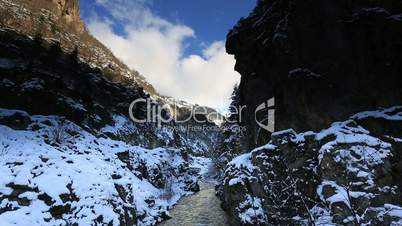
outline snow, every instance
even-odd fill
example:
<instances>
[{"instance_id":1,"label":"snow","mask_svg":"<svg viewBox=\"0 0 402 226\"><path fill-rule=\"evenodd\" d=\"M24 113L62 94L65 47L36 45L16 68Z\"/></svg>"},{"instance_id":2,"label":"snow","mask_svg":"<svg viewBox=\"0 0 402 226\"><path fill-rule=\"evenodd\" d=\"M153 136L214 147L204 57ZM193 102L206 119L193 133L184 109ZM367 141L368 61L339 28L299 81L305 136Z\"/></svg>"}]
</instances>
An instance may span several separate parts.
<instances>
[{"instance_id":1,"label":"snow","mask_svg":"<svg viewBox=\"0 0 402 226\"><path fill-rule=\"evenodd\" d=\"M252 150L252 152L256 152L262 150L273 150L277 147L276 146L271 144L268 144L261 146Z\"/></svg>"},{"instance_id":2,"label":"snow","mask_svg":"<svg viewBox=\"0 0 402 226\"><path fill-rule=\"evenodd\" d=\"M385 14L389 15L390 13L385 9L381 7L373 7L371 8L362 8L361 11L364 12L368 12L366 13L372 12L380 14Z\"/></svg>"},{"instance_id":3,"label":"snow","mask_svg":"<svg viewBox=\"0 0 402 226\"><path fill-rule=\"evenodd\" d=\"M390 108L389 108L379 111L367 111L358 113L351 117L353 119L358 119L358 120L371 117L374 118L382 118L388 120L397 121L402 120L402 110L401 112L402 106L395 106Z\"/></svg>"},{"instance_id":4,"label":"snow","mask_svg":"<svg viewBox=\"0 0 402 226\"><path fill-rule=\"evenodd\" d=\"M73 108L77 110L83 111L87 111L84 106L80 103L76 101L69 97L64 96L59 98L60 101L64 101L65 102Z\"/></svg>"},{"instance_id":5,"label":"snow","mask_svg":"<svg viewBox=\"0 0 402 226\"><path fill-rule=\"evenodd\" d=\"M397 15L393 15L389 16L389 18L394 20L401 21L402 21L402 14L395 14Z\"/></svg>"},{"instance_id":6,"label":"snow","mask_svg":"<svg viewBox=\"0 0 402 226\"><path fill-rule=\"evenodd\" d=\"M102 133L110 133L116 135L118 135L124 131L133 131L137 130L137 129L133 123L130 120L123 116L119 115L114 115L112 116L114 123L114 125L107 125L103 128L101 130Z\"/></svg>"},{"instance_id":7,"label":"snow","mask_svg":"<svg viewBox=\"0 0 402 226\"><path fill-rule=\"evenodd\" d=\"M174 140L174 137L173 130L166 127L160 127L162 128L157 128L157 129L156 133L158 138L162 140Z\"/></svg>"},{"instance_id":8,"label":"snow","mask_svg":"<svg viewBox=\"0 0 402 226\"><path fill-rule=\"evenodd\" d=\"M267 218L262 206L263 204L262 200L260 198L251 196L252 195L247 194L245 200L241 203L240 203L238 208L239 212L239 217L242 223L247 224L265 223L267 222Z\"/></svg>"},{"instance_id":9,"label":"snow","mask_svg":"<svg viewBox=\"0 0 402 226\"><path fill-rule=\"evenodd\" d=\"M25 116L29 116L26 112L18 110L14 110L4 109L0 108L0 117L9 117L17 114Z\"/></svg>"},{"instance_id":10,"label":"snow","mask_svg":"<svg viewBox=\"0 0 402 226\"><path fill-rule=\"evenodd\" d=\"M230 165L232 165L237 168L245 168L250 172L252 172L254 169L254 167L251 161L252 156L251 153L247 153L239 156L233 159L229 164Z\"/></svg>"},{"instance_id":11,"label":"snow","mask_svg":"<svg viewBox=\"0 0 402 226\"><path fill-rule=\"evenodd\" d=\"M207 177L211 170L211 167L213 167L213 163L211 159L210 158L202 157L193 157L192 162L190 166L194 168L199 169L199 174L204 177Z\"/></svg>"},{"instance_id":12,"label":"snow","mask_svg":"<svg viewBox=\"0 0 402 226\"><path fill-rule=\"evenodd\" d=\"M402 218L402 207L390 204L386 204L385 203L384 208L387 210L389 215L395 217Z\"/></svg>"},{"instance_id":13,"label":"snow","mask_svg":"<svg viewBox=\"0 0 402 226\"><path fill-rule=\"evenodd\" d=\"M8 79L6 78L4 78L0 83L3 85L1 86L7 87L11 87L15 86L15 83L14 83Z\"/></svg>"},{"instance_id":14,"label":"snow","mask_svg":"<svg viewBox=\"0 0 402 226\"><path fill-rule=\"evenodd\" d=\"M13 208L0 214L1 225L91 225L99 216L103 216L103 222L119 225L119 217L124 207L135 209L138 215L143 217L139 219L138 225L151 225L161 220L160 215L171 207L181 196L191 194L185 191L183 180L177 176L171 175L173 195L168 199L162 198L163 188L158 188L149 180L143 177L140 172L132 169L116 155L127 151L130 156L129 162L134 168L143 163L149 169L153 169L163 166L168 166L176 170L186 164L179 154L181 150L159 148L151 150L106 138L97 138L69 121L65 122L67 134L70 129L78 135L67 135L63 143L58 145L51 145L49 134L61 123L62 119L55 116L32 116L31 120L41 128L37 131L23 130L14 130L6 126L0 125L0 143L2 159L0 157L0 209L7 206ZM26 207L16 202L10 196L14 186L22 186L27 189L20 194L18 198L25 198L30 201ZM62 219L57 219L50 214L50 209L55 206L65 206L71 205L70 210L63 214ZM29 115L23 111L0 109L0 116L9 116L17 113ZM51 207L37 196L45 194L51 198ZM127 196L122 195L116 186L122 186ZM77 197L65 200L65 195ZM149 204L146 200L154 200L155 204ZM121 118L115 117L119 125Z\"/></svg>"},{"instance_id":15,"label":"snow","mask_svg":"<svg viewBox=\"0 0 402 226\"><path fill-rule=\"evenodd\" d=\"M285 130L274 132L272 134L273 137L280 136L288 134L296 134L294 130L292 129L289 129Z\"/></svg>"},{"instance_id":16,"label":"snow","mask_svg":"<svg viewBox=\"0 0 402 226\"><path fill-rule=\"evenodd\" d=\"M229 175L230 180L228 181L228 185L231 186L238 184L240 184L244 186L246 181L248 181L256 179L256 178L252 175L255 169L254 165L252 163L252 153L248 153L239 156L235 158L230 162L229 162L225 171L225 175ZM236 170L239 169L241 170Z\"/></svg>"},{"instance_id":17,"label":"snow","mask_svg":"<svg viewBox=\"0 0 402 226\"><path fill-rule=\"evenodd\" d=\"M35 90L42 90L44 89L43 84L44 86L44 81L42 79L36 78L34 78L29 81L24 82L21 86L21 91L24 92Z\"/></svg>"},{"instance_id":18,"label":"snow","mask_svg":"<svg viewBox=\"0 0 402 226\"><path fill-rule=\"evenodd\" d=\"M297 68L295 69L294 69L290 71L289 72L288 76L289 78L297 76L301 76L312 77L318 78L322 76L321 75L313 72L308 69L304 68Z\"/></svg>"},{"instance_id":19,"label":"snow","mask_svg":"<svg viewBox=\"0 0 402 226\"><path fill-rule=\"evenodd\" d=\"M352 208L351 205L351 201L349 200L349 196L352 198L356 198L364 196L370 198L374 198L372 194L363 192L352 191L348 191L346 187L345 186L341 186L337 184L333 181L324 180L318 188L317 191L322 201L323 199L331 205L335 204L336 203L343 202L348 208ZM322 195L323 193L323 189L325 186L329 186L333 188L335 192L335 194L331 196L326 198Z\"/></svg>"},{"instance_id":20,"label":"snow","mask_svg":"<svg viewBox=\"0 0 402 226\"><path fill-rule=\"evenodd\" d=\"M373 158L373 161L386 157L388 154L382 152L387 152L385 149L390 147L391 145L377 138L370 135L368 131L363 128L359 126L353 126L355 121L351 120L346 121L333 123L331 127L320 132L316 134L316 140L322 140L327 137L331 135L335 136L335 140L329 142L323 145L320 150L320 154L319 158L321 162L321 160L326 153L331 153L334 146L340 144L356 144L360 143L365 144L364 150L363 152L367 152L364 157L366 157L366 155L370 155L370 158ZM349 149L359 153L359 155L365 155L362 151L358 151L358 147ZM381 147L383 151L378 152L369 147Z\"/></svg>"}]
</instances>

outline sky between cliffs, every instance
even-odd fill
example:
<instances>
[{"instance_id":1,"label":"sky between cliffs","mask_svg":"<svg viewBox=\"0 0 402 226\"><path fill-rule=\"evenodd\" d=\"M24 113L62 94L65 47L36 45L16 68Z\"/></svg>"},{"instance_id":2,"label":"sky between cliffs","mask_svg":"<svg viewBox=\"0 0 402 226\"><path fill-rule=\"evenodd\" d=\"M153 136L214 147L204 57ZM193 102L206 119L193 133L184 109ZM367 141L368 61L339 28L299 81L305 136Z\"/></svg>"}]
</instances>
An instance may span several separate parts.
<instances>
[{"instance_id":1,"label":"sky between cliffs","mask_svg":"<svg viewBox=\"0 0 402 226\"><path fill-rule=\"evenodd\" d=\"M190 0L87 0L81 2L82 16L92 34L112 50L115 55L125 62L128 66L137 70L146 77L149 82L162 94L202 105L206 105L223 110L229 103L229 98L234 84L239 82L240 76L234 69L235 58L225 53L225 40L227 32L233 27L240 17L247 16L255 5L255 0Z\"/></svg>"}]
</instances>

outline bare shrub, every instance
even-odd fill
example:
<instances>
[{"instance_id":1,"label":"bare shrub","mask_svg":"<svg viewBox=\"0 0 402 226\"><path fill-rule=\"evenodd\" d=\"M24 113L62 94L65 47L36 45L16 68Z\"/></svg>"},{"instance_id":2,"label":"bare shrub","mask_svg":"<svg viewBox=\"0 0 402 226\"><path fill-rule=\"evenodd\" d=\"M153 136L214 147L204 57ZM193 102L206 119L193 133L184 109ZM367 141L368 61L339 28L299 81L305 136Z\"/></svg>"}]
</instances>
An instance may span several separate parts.
<instances>
[{"instance_id":1,"label":"bare shrub","mask_svg":"<svg viewBox=\"0 0 402 226\"><path fill-rule=\"evenodd\" d=\"M61 120L59 124L53 128L49 137L50 137L50 139L51 143L56 144L62 144L68 139L69 135L67 132L67 126L64 119L62 120Z\"/></svg>"}]
</instances>

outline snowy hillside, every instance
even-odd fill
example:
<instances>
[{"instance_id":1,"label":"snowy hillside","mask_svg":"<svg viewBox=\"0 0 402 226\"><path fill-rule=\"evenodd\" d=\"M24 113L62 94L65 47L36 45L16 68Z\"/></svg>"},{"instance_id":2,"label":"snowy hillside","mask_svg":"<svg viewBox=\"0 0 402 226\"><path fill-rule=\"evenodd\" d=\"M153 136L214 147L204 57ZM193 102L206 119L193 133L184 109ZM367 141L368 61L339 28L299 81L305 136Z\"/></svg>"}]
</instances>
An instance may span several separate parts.
<instances>
[{"instance_id":1,"label":"snowy hillside","mask_svg":"<svg viewBox=\"0 0 402 226\"><path fill-rule=\"evenodd\" d=\"M75 124L55 116L29 116L26 112L12 110L0 109L0 147L0 219L1 225L88 225L96 223L114 225L130 224L145 225L152 225L168 216L167 210L181 197L198 190L196 170L190 170L189 165L192 161L192 157L187 155L183 150L159 148L150 150L108 138L96 137L85 131ZM20 121L19 126L25 123L26 129L14 125L6 126L7 122L15 122Z\"/></svg>"}]
</instances>

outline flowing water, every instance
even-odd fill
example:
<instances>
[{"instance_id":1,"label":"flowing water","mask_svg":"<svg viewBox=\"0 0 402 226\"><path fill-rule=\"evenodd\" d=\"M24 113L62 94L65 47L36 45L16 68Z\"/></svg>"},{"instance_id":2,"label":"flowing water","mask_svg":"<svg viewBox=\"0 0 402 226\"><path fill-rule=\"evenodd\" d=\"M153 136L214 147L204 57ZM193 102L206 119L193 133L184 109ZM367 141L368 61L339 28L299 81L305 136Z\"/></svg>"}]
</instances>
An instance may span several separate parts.
<instances>
[{"instance_id":1,"label":"flowing water","mask_svg":"<svg viewBox=\"0 0 402 226\"><path fill-rule=\"evenodd\" d=\"M200 185L201 190L193 195L186 197L182 198L174 208L170 210L170 214L172 218L160 224L162 226L222 226L229 225L227 216L225 212L221 209L220 204L220 200L216 197L215 193L214 184L206 182L201 182Z\"/></svg>"}]
</instances>

